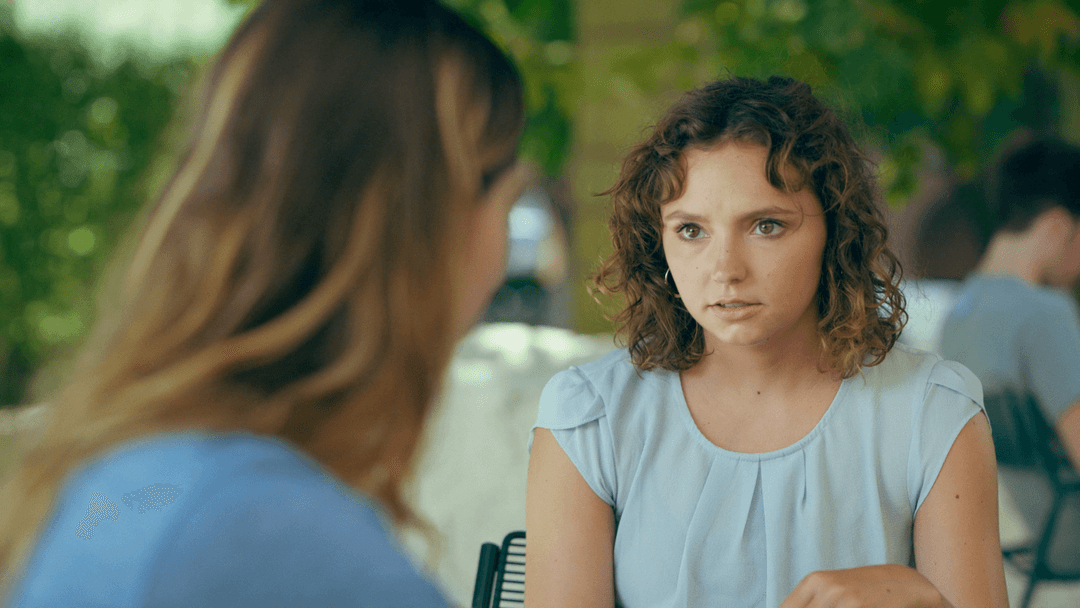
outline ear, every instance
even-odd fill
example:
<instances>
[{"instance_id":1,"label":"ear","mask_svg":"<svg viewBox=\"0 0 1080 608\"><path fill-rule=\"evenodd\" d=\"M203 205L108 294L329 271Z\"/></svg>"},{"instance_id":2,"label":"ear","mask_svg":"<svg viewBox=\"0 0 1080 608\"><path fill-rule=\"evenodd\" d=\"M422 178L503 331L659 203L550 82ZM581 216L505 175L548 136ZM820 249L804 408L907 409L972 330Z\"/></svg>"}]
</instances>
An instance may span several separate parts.
<instances>
[{"instance_id":1,"label":"ear","mask_svg":"<svg viewBox=\"0 0 1080 608\"><path fill-rule=\"evenodd\" d=\"M1060 206L1054 206L1044 211L1038 215L1033 223L1034 232L1039 236L1041 242L1052 248L1063 247L1071 240L1075 233L1078 221L1064 208Z\"/></svg>"},{"instance_id":2,"label":"ear","mask_svg":"<svg viewBox=\"0 0 1080 608\"><path fill-rule=\"evenodd\" d=\"M484 195L484 199L481 206L486 208L494 206L504 211L515 203L524 193L527 188L537 180L538 170L530 163L522 161L515 161L497 178Z\"/></svg>"}]
</instances>

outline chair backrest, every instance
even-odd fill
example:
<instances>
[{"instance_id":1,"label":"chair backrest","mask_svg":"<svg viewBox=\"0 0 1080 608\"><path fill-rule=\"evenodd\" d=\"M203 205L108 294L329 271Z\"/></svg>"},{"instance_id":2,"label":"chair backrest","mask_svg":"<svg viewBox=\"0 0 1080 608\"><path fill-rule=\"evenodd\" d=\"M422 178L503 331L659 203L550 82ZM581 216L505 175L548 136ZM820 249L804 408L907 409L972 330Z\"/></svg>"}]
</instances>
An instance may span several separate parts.
<instances>
[{"instance_id":1,"label":"chair backrest","mask_svg":"<svg viewBox=\"0 0 1080 608\"><path fill-rule=\"evenodd\" d=\"M526 539L524 531L514 531L504 537L501 547L491 543L482 544L471 608L503 608L522 605L524 600Z\"/></svg>"},{"instance_id":2,"label":"chair backrest","mask_svg":"<svg viewBox=\"0 0 1080 608\"><path fill-rule=\"evenodd\" d=\"M984 403L987 416L990 422L997 460L999 464L1016 468L1041 470L1055 482L1064 474L1073 470L1063 444L1043 413L1036 399L1029 394L1023 396L1007 391L985 396Z\"/></svg>"}]
</instances>

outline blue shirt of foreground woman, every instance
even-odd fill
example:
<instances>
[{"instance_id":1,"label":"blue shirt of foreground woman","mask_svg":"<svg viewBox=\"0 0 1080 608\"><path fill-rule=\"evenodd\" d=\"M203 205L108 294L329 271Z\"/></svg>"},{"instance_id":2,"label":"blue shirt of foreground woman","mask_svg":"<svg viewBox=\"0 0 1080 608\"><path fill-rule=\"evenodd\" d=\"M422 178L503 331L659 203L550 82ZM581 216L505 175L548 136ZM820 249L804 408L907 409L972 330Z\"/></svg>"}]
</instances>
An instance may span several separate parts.
<instances>
[{"instance_id":1,"label":"blue shirt of foreground woman","mask_svg":"<svg viewBox=\"0 0 1080 608\"><path fill-rule=\"evenodd\" d=\"M733 77L688 93L662 119L650 137L628 154L614 188L611 222L614 251L594 277L601 292L621 292L627 305L615 318L629 348L554 376L542 396L529 467L527 518L528 539L526 604L529 608L590 606L885 607L1004 607L1007 603L998 534L994 454L977 379L963 366L923 352L894 346L905 321L898 263L888 249L871 167L840 120L819 102L804 83L776 77L763 81Z\"/></svg>"},{"instance_id":2,"label":"blue shirt of foreground woman","mask_svg":"<svg viewBox=\"0 0 1080 608\"><path fill-rule=\"evenodd\" d=\"M515 155L524 117L519 76L506 55L460 17L435 2L416 0L267 0L240 26L208 75L192 143L169 186L135 235L134 253L101 309L102 319L63 392L41 396L51 403L48 423L4 484L0 515L0 571L4 596L15 606L445 606L439 590L412 567L394 540L394 527L417 522L400 495L417 442L455 343L481 314L502 279L507 213L528 180Z\"/></svg>"}]
</instances>

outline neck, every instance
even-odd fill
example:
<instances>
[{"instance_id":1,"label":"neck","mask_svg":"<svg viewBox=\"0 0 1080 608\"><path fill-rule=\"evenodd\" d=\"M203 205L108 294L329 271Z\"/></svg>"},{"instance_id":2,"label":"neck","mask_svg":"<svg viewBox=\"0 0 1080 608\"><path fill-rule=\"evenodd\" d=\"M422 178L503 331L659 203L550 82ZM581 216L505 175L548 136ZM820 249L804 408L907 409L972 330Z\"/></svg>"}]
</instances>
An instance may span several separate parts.
<instances>
[{"instance_id":1,"label":"neck","mask_svg":"<svg viewBox=\"0 0 1080 608\"><path fill-rule=\"evenodd\" d=\"M1029 236L1000 233L992 239L977 269L982 274L1009 276L1021 279L1031 283L1038 284L1042 282L1045 264L1038 252L1041 249L1037 243L1032 243Z\"/></svg>"},{"instance_id":2,"label":"neck","mask_svg":"<svg viewBox=\"0 0 1080 608\"><path fill-rule=\"evenodd\" d=\"M789 393L804 389L809 384L815 384L825 380L839 380L839 374L820 370L821 348L815 332L796 340L789 340L781 344L769 345L735 346L723 344L706 344L708 354L688 372L692 374L723 380L726 390L742 393L764 395L766 391L770 394Z\"/></svg>"}]
</instances>

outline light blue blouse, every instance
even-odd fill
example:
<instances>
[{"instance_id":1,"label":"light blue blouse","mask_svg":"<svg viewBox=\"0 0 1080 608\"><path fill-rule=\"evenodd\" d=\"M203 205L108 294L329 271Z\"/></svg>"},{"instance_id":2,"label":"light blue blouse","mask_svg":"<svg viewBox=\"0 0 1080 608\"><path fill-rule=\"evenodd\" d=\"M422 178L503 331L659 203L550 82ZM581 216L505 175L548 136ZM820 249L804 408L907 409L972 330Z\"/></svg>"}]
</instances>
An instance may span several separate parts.
<instances>
[{"instance_id":1,"label":"light blue blouse","mask_svg":"<svg viewBox=\"0 0 1080 608\"><path fill-rule=\"evenodd\" d=\"M536 426L550 430L597 496L613 507L615 517L614 570L617 604L626 608L663 608L713 606L741 608L778 606L805 575L814 571L890 563L914 566L913 522L961 428L983 407L980 381L962 365L897 344L882 363L844 381L821 421L800 441L777 451L753 454L724 451L703 436L688 412L678 373L663 371L637 372L625 350L616 350L594 362L564 370L551 379L542 394Z\"/></svg>"}]
</instances>

